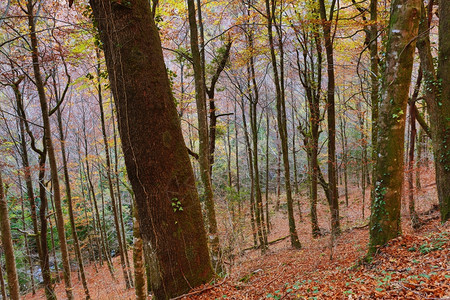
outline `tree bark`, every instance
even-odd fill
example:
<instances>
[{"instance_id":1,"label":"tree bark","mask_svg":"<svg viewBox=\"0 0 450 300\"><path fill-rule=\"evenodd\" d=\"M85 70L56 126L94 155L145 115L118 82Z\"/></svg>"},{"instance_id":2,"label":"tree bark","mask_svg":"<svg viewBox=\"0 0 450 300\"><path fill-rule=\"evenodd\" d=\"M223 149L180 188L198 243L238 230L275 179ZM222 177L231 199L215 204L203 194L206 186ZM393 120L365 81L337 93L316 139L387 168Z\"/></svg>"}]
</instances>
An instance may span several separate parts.
<instances>
[{"instance_id":1,"label":"tree bark","mask_svg":"<svg viewBox=\"0 0 450 300\"><path fill-rule=\"evenodd\" d=\"M155 299L166 299L178 296L197 286L209 281L213 276L208 250L206 236L192 168L181 131L180 122L172 96L163 57L158 30L151 15L148 0L132 0L124 4L103 0L90 1L104 47L106 62L119 120L119 130L128 176L134 191L143 240L153 251L151 283Z\"/></svg>"},{"instance_id":2,"label":"tree bark","mask_svg":"<svg viewBox=\"0 0 450 300\"><path fill-rule=\"evenodd\" d=\"M371 209L369 256L376 251L377 247L385 244L390 240L401 234L401 217L400 213L404 167L404 141L406 108L408 99L416 37L418 32L418 24L420 12L420 0L396 0L391 3L391 12L389 28L389 37L387 49L382 99L380 110L378 128L378 140L376 169L374 173L374 198Z\"/></svg>"},{"instance_id":3,"label":"tree bark","mask_svg":"<svg viewBox=\"0 0 450 300\"><path fill-rule=\"evenodd\" d=\"M133 254L134 272L135 290L136 300L145 300L147 297L147 292L145 284L145 272L143 250L143 242L141 236L138 218L137 208L136 203L133 207Z\"/></svg>"}]
</instances>

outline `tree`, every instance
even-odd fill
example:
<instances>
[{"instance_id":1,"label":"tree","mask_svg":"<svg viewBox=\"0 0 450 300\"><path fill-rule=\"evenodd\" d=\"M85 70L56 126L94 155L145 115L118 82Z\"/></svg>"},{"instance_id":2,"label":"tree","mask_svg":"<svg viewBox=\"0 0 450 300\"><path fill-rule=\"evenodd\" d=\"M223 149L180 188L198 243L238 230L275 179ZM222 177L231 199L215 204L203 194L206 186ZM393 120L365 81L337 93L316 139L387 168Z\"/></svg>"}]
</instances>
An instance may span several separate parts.
<instances>
[{"instance_id":1,"label":"tree","mask_svg":"<svg viewBox=\"0 0 450 300\"><path fill-rule=\"evenodd\" d=\"M49 160L56 215L58 236L60 243L62 257L64 280L65 284L66 294L69 300L73 299L73 293L72 289L70 265L64 226L64 220L61 203L61 196L55 150L52 142L50 117L61 103L56 104L55 108L49 110L45 88L45 84L41 72L39 54L38 43L36 31L34 12L34 4L32 0L27 1L27 10L29 33L31 44L31 53L33 64L33 68L36 88L38 93L42 116L43 123L44 137L43 146L47 153Z\"/></svg>"},{"instance_id":2,"label":"tree","mask_svg":"<svg viewBox=\"0 0 450 300\"><path fill-rule=\"evenodd\" d=\"M334 36L331 31L334 13L334 9L336 4L336 0L332 1L328 15L327 14L324 0L319 0L319 11L322 21L323 34L324 38L324 43L327 61L327 72L328 76L327 91L327 114L328 136L328 192L330 196L328 199L331 213L331 226L333 235L337 235L340 234L339 200L337 185L337 176L336 171L337 167L336 156L336 143L335 98L335 81L334 58L334 52L333 48Z\"/></svg>"},{"instance_id":3,"label":"tree","mask_svg":"<svg viewBox=\"0 0 450 300\"><path fill-rule=\"evenodd\" d=\"M437 72L435 71L429 35L429 30L432 14L432 9L434 1L430 1L428 5L428 9L422 8L422 19L419 30L420 34L417 43L421 65L423 71L424 81L424 96L432 120L430 128L435 162L436 181L442 222L446 222L450 217L450 141L450 87L448 86L450 79L448 73L450 70L450 65L447 58L450 53L450 44L447 31L450 27L450 23L448 19L450 15L450 9L445 5L439 5L439 44L438 67Z\"/></svg>"},{"instance_id":4,"label":"tree","mask_svg":"<svg viewBox=\"0 0 450 300\"><path fill-rule=\"evenodd\" d=\"M204 188L208 225L208 232L210 239L212 254L212 260L214 269L219 272L221 271L221 263L220 244L217 232L217 224L214 203L214 198L211 179L211 169L210 165L211 159L209 147L208 127L206 103L206 89L203 72L201 55L198 44L198 40L197 23L195 15L195 5L194 0L188 0L188 14L190 33L190 40L194 73L194 77L196 98L198 124L199 138L199 157L200 175Z\"/></svg>"},{"instance_id":5,"label":"tree","mask_svg":"<svg viewBox=\"0 0 450 300\"><path fill-rule=\"evenodd\" d=\"M184 293L190 289L208 281L213 277L213 272L209 259L206 236L192 169L181 132L180 123L171 91L167 72L165 67L158 30L151 14L149 2L145 0L132 0L125 3L113 2L105 0L91 0L90 2L99 31L105 54L106 62L116 107L124 157L129 179L135 195L140 227L149 258L152 262L151 285L156 299L167 299Z\"/></svg>"},{"instance_id":6,"label":"tree","mask_svg":"<svg viewBox=\"0 0 450 300\"><path fill-rule=\"evenodd\" d=\"M6 195L4 194L3 185L2 175L0 170L0 226L2 246L5 255L9 294L10 298L14 300L19 300L19 287L15 259L12 239L11 234L11 230L6 199Z\"/></svg>"},{"instance_id":7,"label":"tree","mask_svg":"<svg viewBox=\"0 0 450 300\"><path fill-rule=\"evenodd\" d=\"M391 11L389 27L389 36L386 55L386 69L385 69L381 103L378 124L377 160L374 175L374 199L371 207L369 255L373 254L378 246L382 245L401 234L401 218L400 214L404 166L404 138L406 113L413 62L416 36L418 32L418 24L420 9L420 0L396 0L391 3Z\"/></svg>"},{"instance_id":8,"label":"tree","mask_svg":"<svg viewBox=\"0 0 450 300\"><path fill-rule=\"evenodd\" d=\"M285 177L286 196L287 200L288 213L290 237L291 241L291 246L300 250L301 246L296 229L293 207L292 191L290 179L289 156L288 152L287 133L286 111L285 104L284 81L284 52L283 48L281 24L274 22L276 20L275 15L276 9L275 0L265 0L266 7L268 36L271 56L271 60L276 91L277 124L281 142L282 154ZM280 48L280 72L278 72L278 68L273 35L273 26L274 24L278 35L278 45Z\"/></svg>"},{"instance_id":9,"label":"tree","mask_svg":"<svg viewBox=\"0 0 450 300\"><path fill-rule=\"evenodd\" d=\"M436 171L436 177L441 217L441 222L445 222L450 219L450 73L450 64L449 60L450 52L450 40L449 36L450 24L450 7L446 3L442 1L439 6L439 15L440 19L439 28L439 44L438 67L437 77L441 93L433 107L430 111L433 120L432 125L436 137L432 139L433 143Z\"/></svg>"}]
</instances>

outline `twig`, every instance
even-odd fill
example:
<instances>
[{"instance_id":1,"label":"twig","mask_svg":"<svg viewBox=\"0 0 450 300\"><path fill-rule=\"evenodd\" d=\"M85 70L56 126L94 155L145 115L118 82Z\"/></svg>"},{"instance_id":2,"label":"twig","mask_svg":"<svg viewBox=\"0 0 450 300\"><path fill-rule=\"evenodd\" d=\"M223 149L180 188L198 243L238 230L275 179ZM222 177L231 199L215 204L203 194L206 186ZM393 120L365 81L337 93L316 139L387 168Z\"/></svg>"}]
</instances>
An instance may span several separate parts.
<instances>
[{"instance_id":1,"label":"twig","mask_svg":"<svg viewBox=\"0 0 450 300\"><path fill-rule=\"evenodd\" d=\"M180 299L184 297L187 297L200 294L204 292L212 289L218 286L219 286L225 282L226 278L225 278L220 282L211 286L206 287L200 290L193 291L176 297L170 299L173 300Z\"/></svg>"},{"instance_id":2,"label":"twig","mask_svg":"<svg viewBox=\"0 0 450 300\"><path fill-rule=\"evenodd\" d=\"M268 245L271 245L286 239L291 236L289 235L282 237L269 242L268 241ZM258 249L261 246L257 245L259 246L254 246L247 248L243 249L242 252L250 250Z\"/></svg>"}]
</instances>

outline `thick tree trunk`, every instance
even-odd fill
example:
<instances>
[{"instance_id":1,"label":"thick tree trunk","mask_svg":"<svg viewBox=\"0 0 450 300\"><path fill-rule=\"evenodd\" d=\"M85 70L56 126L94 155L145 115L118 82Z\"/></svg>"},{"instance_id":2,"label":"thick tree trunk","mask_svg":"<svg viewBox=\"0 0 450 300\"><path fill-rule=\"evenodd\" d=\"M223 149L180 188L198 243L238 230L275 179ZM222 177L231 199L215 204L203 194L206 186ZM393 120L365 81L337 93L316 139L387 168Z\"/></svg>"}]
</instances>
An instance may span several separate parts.
<instances>
[{"instance_id":1,"label":"thick tree trunk","mask_svg":"<svg viewBox=\"0 0 450 300\"><path fill-rule=\"evenodd\" d=\"M158 30L151 16L149 3L145 0L132 0L124 4L103 0L90 1L104 47L106 61L117 110L119 129L128 176L135 194L140 227L144 243L153 250L151 285L156 299L168 299L184 293L190 289L209 281L213 276L208 250L206 236L192 168L183 138L175 105L171 94L169 82L164 62Z\"/></svg>"},{"instance_id":2,"label":"thick tree trunk","mask_svg":"<svg viewBox=\"0 0 450 300\"><path fill-rule=\"evenodd\" d=\"M18 277L16 268L16 264L11 233L11 229L9 219L7 202L6 201L6 195L4 195L2 176L2 171L0 168L0 226L2 246L4 253L5 257L5 261L8 283L9 297L14 300L20 300Z\"/></svg>"},{"instance_id":3,"label":"thick tree trunk","mask_svg":"<svg viewBox=\"0 0 450 300\"><path fill-rule=\"evenodd\" d=\"M384 82L382 100L380 110L378 128L378 140L376 168L374 174L374 198L371 209L369 255L373 254L379 246L384 244L401 234L401 217L400 213L404 167L404 140L406 112L412 70L415 41L418 31L418 23L420 12L420 0L396 0L391 3L391 12L389 28L389 37L386 55L386 70L384 76Z\"/></svg>"}]
</instances>

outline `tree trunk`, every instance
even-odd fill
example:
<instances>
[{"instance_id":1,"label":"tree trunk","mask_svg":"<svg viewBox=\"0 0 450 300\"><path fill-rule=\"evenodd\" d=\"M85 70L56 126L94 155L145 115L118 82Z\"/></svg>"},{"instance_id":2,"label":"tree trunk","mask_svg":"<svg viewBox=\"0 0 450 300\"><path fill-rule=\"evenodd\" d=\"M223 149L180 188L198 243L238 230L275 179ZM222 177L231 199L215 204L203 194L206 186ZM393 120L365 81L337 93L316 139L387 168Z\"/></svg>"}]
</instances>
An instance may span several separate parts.
<instances>
[{"instance_id":1,"label":"tree trunk","mask_svg":"<svg viewBox=\"0 0 450 300\"><path fill-rule=\"evenodd\" d=\"M379 62L378 51L378 4L378 0L370 0L370 19L372 23L370 27L370 42L369 46L370 54L370 66L371 92L370 96L371 102L371 121L372 125L371 134L371 141L372 145L371 160L372 165L371 169L372 177L373 184L375 184L375 178L374 174L375 170L375 164L377 157L377 153L378 127L379 101L379 73L378 66ZM374 198L373 188L372 187L371 196L371 202L373 202Z\"/></svg>"},{"instance_id":2,"label":"tree trunk","mask_svg":"<svg viewBox=\"0 0 450 300\"><path fill-rule=\"evenodd\" d=\"M198 38L197 23L195 15L195 5L194 0L188 0L189 23L190 31L190 40L193 63L197 110L199 138L199 161L201 177L205 191L205 198L208 221L208 232L212 253L212 261L214 270L219 273L222 271L221 252L219 239L217 233L217 223L215 214L214 199L211 179L208 129L205 85L203 73L202 62L198 44Z\"/></svg>"},{"instance_id":3,"label":"tree trunk","mask_svg":"<svg viewBox=\"0 0 450 300\"><path fill-rule=\"evenodd\" d=\"M209 281L213 276L199 201L195 185L194 176L186 147L184 143L177 111L171 94L169 81L165 67L158 30L151 15L148 0L132 0L124 4L102 0L91 0L90 3L99 28L100 36L104 46L106 62L119 120L119 129L128 176L135 194L136 206L144 242L154 251L153 271L151 277L151 285L156 299L166 299L178 296L197 286Z\"/></svg>"},{"instance_id":4,"label":"tree trunk","mask_svg":"<svg viewBox=\"0 0 450 300\"><path fill-rule=\"evenodd\" d=\"M387 47L386 66L384 77L383 94L379 117L378 130L378 141L376 169L374 173L374 198L371 209L369 256L376 252L377 247L382 245L401 234L401 217L400 213L404 167L404 151L405 113L408 99L416 37L418 32L418 23L420 11L420 0L396 0L391 3L391 12L389 28L389 39Z\"/></svg>"},{"instance_id":5,"label":"tree trunk","mask_svg":"<svg viewBox=\"0 0 450 300\"><path fill-rule=\"evenodd\" d=\"M65 139L62 120L61 111L58 107L57 114L58 126L60 139L61 151L62 158L65 183L66 195L68 206L68 210L71 228L73 241L74 241L74 247L75 253L79 267L79 270L83 287L85 293L86 299L91 299L88 288L84 269L84 265L79 243L76 227L73 209L71 188L65 147Z\"/></svg>"},{"instance_id":6,"label":"tree trunk","mask_svg":"<svg viewBox=\"0 0 450 300\"><path fill-rule=\"evenodd\" d=\"M111 253L108 248L107 234L104 228L101 224L96 193L94 187L92 180L89 159L88 144L86 128L86 121L85 112L83 112L83 126L84 150L86 165L86 176L88 184L88 189L90 192L91 197L90 199L92 203L91 205L94 209L94 214L95 216L94 221L96 224L97 231L100 233L100 240L99 247L101 244L101 248L99 252L99 256L101 264L103 264L102 253L106 260L109 271L113 279L115 276L114 268L111 257Z\"/></svg>"},{"instance_id":7,"label":"tree trunk","mask_svg":"<svg viewBox=\"0 0 450 300\"><path fill-rule=\"evenodd\" d=\"M143 250L143 243L139 227L137 207L135 203L133 211L133 254L134 272L135 290L136 300L145 300L147 297L147 292L145 284L145 272Z\"/></svg>"},{"instance_id":8,"label":"tree trunk","mask_svg":"<svg viewBox=\"0 0 450 300\"><path fill-rule=\"evenodd\" d=\"M441 92L436 104L430 107L430 114L433 121L431 123L436 136L433 140L434 155L435 159L437 186L441 217L441 222L443 223L450 219L450 72L450 63L449 59L450 53L450 6L442 0L439 6L439 15L440 19L439 26L439 45L438 68L437 77L440 84Z\"/></svg>"},{"instance_id":9,"label":"tree trunk","mask_svg":"<svg viewBox=\"0 0 450 300\"><path fill-rule=\"evenodd\" d=\"M18 279L14 252L9 219L7 202L6 201L6 195L4 194L2 176L2 171L0 168L0 226L2 246L4 252L6 264L6 268L8 283L9 297L14 300L18 300L20 299Z\"/></svg>"},{"instance_id":10,"label":"tree trunk","mask_svg":"<svg viewBox=\"0 0 450 300\"><path fill-rule=\"evenodd\" d=\"M114 187L112 179L111 170L111 160L109 151L108 140L106 129L104 112L103 103L103 98L100 79L100 64L98 61L97 70L97 77L98 83L97 87L98 93L98 100L100 112L100 118L103 141L106 163L106 173L111 204L113 212L114 223L116 232L119 250L120 262L124 277L126 289L131 288L132 284L132 280L129 276L125 260L125 256L126 246L122 238L122 234L125 235L125 232L121 232L119 212L116 201L114 193ZM97 56L99 60L99 55L97 52Z\"/></svg>"},{"instance_id":11,"label":"tree trunk","mask_svg":"<svg viewBox=\"0 0 450 300\"><path fill-rule=\"evenodd\" d=\"M415 209L414 188L414 184L413 177L415 163L414 160L414 155L416 135L416 122L414 104L413 100L409 105L410 125L410 144L408 156L408 168L407 172L408 184L408 199L409 213L412 224L412 226L414 229L418 228L420 224L419 219L417 213Z\"/></svg>"},{"instance_id":12,"label":"tree trunk","mask_svg":"<svg viewBox=\"0 0 450 300\"><path fill-rule=\"evenodd\" d=\"M253 165L252 152L250 140L246 119L245 112L245 107L244 98L242 98L242 103L241 107L242 111L242 118L244 127L244 131L247 153L248 167L250 180L251 180L250 203L250 219L251 225L254 244L255 248L257 245L257 231L259 228L255 221L255 186L254 169Z\"/></svg>"},{"instance_id":13,"label":"tree trunk","mask_svg":"<svg viewBox=\"0 0 450 300\"><path fill-rule=\"evenodd\" d=\"M284 53L281 32L281 28L277 29L278 37L278 42L280 49L280 57L281 67L279 76L272 29L275 11L275 1L266 0L266 11L268 22L267 24L272 66L273 69L276 93L277 120L281 143L283 164L284 168L286 194L287 202L289 227L291 244L292 248L301 249L301 244L297 235L294 213L290 176L289 155L288 151L287 134L286 114L284 89L283 66L284 62L283 53ZM275 24L276 29L280 24Z\"/></svg>"},{"instance_id":14,"label":"tree trunk","mask_svg":"<svg viewBox=\"0 0 450 300\"><path fill-rule=\"evenodd\" d=\"M333 235L340 235L340 229L339 204L339 198L337 186L336 165L337 167L336 156L336 147L335 143L336 139L335 102L335 78L334 65L333 42L333 37L331 32L331 28L333 19L334 7L337 0L333 0L331 5L329 17L327 15L324 0L319 0L319 9L322 20L322 26L324 35L325 47L327 62L328 86L327 87L327 112L328 134L328 184L330 191L330 199L331 223L332 231Z\"/></svg>"},{"instance_id":15,"label":"tree trunk","mask_svg":"<svg viewBox=\"0 0 450 300\"><path fill-rule=\"evenodd\" d=\"M431 9L434 1L430 1L428 8L428 13L422 5L422 11L419 32L420 32L417 44L418 49L425 82L425 98L432 121L430 125L435 164L436 180L441 217L441 221L444 222L450 218L450 121L450 78L447 73L450 72L450 65L448 61L448 55L450 55L450 42L448 36L450 9L447 5L439 5L439 15L440 19L439 34L439 46L438 67L437 76L434 68L429 35L429 28L431 20Z\"/></svg>"},{"instance_id":16,"label":"tree trunk","mask_svg":"<svg viewBox=\"0 0 450 300\"><path fill-rule=\"evenodd\" d=\"M33 13L34 5L32 0L27 1L27 7L29 32L31 43L31 51L35 81L35 83L38 93L42 116L44 132L44 140L43 144L47 151L49 161L53 192L54 192L55 210L57 221L58 236L60 243L64 273L64 279L66 294L69 300L73 299L70 265L66 239L65 235L64 220L61 203L61 197L56 158L53 146L51 134L52 131L49 118L50 114L48 106L47 98L41 73L40 66L38 44L36 33L34 11Z\"/></svg>"}]
</instances>

